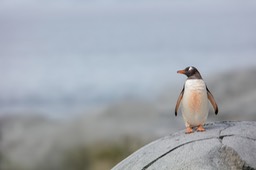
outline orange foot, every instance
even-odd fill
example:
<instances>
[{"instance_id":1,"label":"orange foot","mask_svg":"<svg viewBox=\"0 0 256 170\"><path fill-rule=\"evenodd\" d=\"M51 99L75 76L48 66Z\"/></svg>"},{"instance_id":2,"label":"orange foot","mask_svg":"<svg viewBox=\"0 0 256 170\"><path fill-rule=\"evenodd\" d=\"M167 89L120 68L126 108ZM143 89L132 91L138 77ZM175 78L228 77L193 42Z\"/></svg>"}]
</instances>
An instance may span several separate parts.
<instances>
[{"instance_id":1,"label":"orange foot","mask_svg":"<svg viewBox=\"0 0 256 170\"><path fill-rule=\"evenodd\" d=\"M193 133L193 129L191 127L187 127L185 133L188 134Z\"/></svg>"},{"instance_id":2,"label":"orange foot","mask_svg":"<svg viewBox=\"0 0 256 170\"><path fill-rule=\"evenodd\" d=\"M203 126L204 125L199 125L197 129L198 132L204 132L205 130Z\"/></svg>"}]
</instances>

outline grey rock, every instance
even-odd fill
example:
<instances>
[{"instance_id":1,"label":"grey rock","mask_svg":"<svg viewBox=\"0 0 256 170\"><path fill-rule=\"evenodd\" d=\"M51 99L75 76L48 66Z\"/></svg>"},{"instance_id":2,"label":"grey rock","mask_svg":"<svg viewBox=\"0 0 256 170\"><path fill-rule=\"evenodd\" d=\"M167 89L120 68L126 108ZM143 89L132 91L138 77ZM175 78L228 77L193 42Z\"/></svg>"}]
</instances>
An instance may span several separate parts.
<instances>
[{"instance_id":1,"label":"grey rock","mask_svg":"<svg viewBox=\"0 0 256 170\"><path fill-rule=\"evenodd\" d=\"M182 131L166 136L147 145L137 151L111 169L113 170L152 170L159 169L163 170L176 169L230 169L234 170L239 169L256 169L256 122L245 121L241 122L226 121L222 122L209 123L205 125L206 132L195 132L191 134L186 134Z\"/></svg>"}]
</instances>

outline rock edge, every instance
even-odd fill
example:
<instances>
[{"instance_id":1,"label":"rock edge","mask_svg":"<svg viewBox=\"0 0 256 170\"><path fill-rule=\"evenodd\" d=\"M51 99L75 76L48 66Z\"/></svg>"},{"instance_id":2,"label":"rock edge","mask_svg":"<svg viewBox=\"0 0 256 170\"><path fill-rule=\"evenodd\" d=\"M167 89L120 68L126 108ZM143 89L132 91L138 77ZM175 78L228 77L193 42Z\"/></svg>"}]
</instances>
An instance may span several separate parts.
<instances>
[{"instance_id":1,"label":"rock edge","mask_svg":"<svg viewBox=\"0 0 256 170\"><path fill-rule=\"evenodd\" d=\"M191 134L185 134L183 130L159 139L143 147L115 166L112 170L122 170L129 169L135 170L158 169L256 169L256 122L250 121L224 121L218 122L209 123L205 125L206 132L195 132Z\"/></svg>"}]
</instances>

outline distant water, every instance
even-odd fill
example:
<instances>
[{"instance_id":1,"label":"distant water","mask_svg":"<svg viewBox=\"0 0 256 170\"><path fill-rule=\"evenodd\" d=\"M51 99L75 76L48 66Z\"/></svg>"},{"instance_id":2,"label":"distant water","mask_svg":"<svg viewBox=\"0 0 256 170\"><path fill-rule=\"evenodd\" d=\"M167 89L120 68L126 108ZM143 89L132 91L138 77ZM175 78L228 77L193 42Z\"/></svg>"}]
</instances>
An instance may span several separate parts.
<instances>
[{"instance_id":1,"label":"distant water","mask_svg":"<svg viewBox=\"0 0 256 170\"><path fill-rule=\"evenodd\" d=\"M31 8L11 8L0 11L0 112L3 114L15 112L37 112L53 116L64 116L68 113L77 113L93 106L108 104L123 98L134 98L149 99L159 93L162 89L184 79L176 75L176 71L189 65L197 66L205 76L232 69L243 68L256 65L256 3L229 1L223 4L218 1L210 3L199 1L195 3L164 2L157 4L142 2L136 5L132 3L110 5L106 7L98 5L79 7L51 8L45 7L40 10L35 11Z\"/></svg>"}]
</instances>

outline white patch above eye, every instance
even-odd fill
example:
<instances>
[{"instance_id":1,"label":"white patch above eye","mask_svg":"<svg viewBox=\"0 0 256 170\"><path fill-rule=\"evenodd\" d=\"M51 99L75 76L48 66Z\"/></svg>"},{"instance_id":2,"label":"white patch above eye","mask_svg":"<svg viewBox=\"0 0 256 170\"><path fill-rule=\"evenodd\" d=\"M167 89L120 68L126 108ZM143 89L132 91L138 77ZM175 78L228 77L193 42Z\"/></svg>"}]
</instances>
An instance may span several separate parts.
<instances>
[{"instance_id":1,"label":"white patch above eye","mask_svg":"<svg viewBox=\"0 0 256 170\"><path fill-rule=\"evenodd\" d=\"M193 69L192 67L189 67L189 71Z\"/></svg>"}]
</instances>

